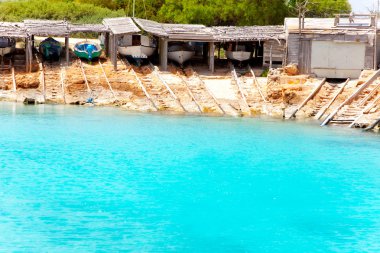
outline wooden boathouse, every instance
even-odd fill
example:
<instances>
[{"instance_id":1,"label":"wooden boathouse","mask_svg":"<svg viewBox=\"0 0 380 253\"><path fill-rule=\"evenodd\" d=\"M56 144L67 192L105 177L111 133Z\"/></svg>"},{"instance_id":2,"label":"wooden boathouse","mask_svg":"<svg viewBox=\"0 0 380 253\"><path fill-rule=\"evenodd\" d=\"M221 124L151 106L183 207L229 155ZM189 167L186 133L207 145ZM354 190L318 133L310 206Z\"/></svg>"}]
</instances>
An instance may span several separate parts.
<instances>
[{"instance_id":1,"label":"wooden boathouse","mask_svg":"<svg viewBox=\"0 0 380 253\"><path fill-rule=\"evenodd\" d=\"M288 64L292 63L298 65L301 73L308 74L313 74L318 77L337 78L358 78L363 69L376 69L379 62L378 52L377 27L376 15L357 15L353 16L345 15L338 15L334 18L305 18L302 22L297 18L285 18L285 27L287 44L286 63Z\"/></svg>"},{"instance_id":2,"label":"wooden boathouse","mask_svg":"<svg viewBox=\"0 0 380 253\"><path fill-rule=\"evenodd\" d=\"M4 37L16 39L20 39L24 40L25 44L25 66L18 66L16 64L18 63L11 63L15 65L16 65L16 67L24 67L27 72L31 71L32 59L32 49L31 38L28 33L26 28L25 27L24 23L20 23L2 22L0 24L0 37Z\"/></svg>"},{"instance_id":3,"label":"wooden boathouse","mask_svg":"<svg viewBox=\"0 0 380 253\"><path fill-rule=\"evenodd\" d=\"M233 26L213 26L212 30L214 41L220 45L222 44L235 43L236 46L239 43L247 44L252 46L254 52L253 59L259 66L272 68L273 67L282 67L285 59L285 32L283 26L243 26L239 27Z\"/></svg>"}]
</instances>

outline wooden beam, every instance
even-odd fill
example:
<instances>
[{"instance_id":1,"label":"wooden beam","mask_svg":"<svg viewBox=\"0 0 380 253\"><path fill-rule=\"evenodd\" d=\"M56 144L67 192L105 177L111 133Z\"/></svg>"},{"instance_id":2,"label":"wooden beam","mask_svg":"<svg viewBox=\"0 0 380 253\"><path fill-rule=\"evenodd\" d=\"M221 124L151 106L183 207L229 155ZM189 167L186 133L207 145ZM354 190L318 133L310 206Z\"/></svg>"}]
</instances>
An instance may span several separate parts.
<instances>
[{"instance_id":1,"label":"wooden beam","mask_svg":"<svg viewBox=\"0 0 380 253\"><path fill-rule=\"evenodd\" d=\"M209 45L209 69L213 74L215 70L215 44L214 42L210 42Z\"/></svg>"},{"instance_id":2,"label":"wooden beam","mask_svg":"<svg viewBox=\"0 0 380 253\"><path fill-rule=\"evenodd\" d=\"M69 66L70 60L69 49L70 51L69 44L69 36L65 36L65 44L66 56L65 54L66 62L66 66Z\"/></svg>"},{"instance_id":3,"label":"wooden beam","mask_svg":"<svg viewBox=\"0 0 380 253\"><path fill-rule=\"evenodd\" d=\"M112 59L114 67L114 70L117 71L117 35L113 35L112 38Z\"/></svg>"},{"instance_id":4,"label":"wooden beam","mask_svg":"<svg viewBox=\"0 0 380 253\"><path fill-rule=\"evenodd\" d=\"M104 34L104 39L105 37L104 42L105 54L108 58L109 54L109 43L110 45L109 41L110 43L109 38L109 33L107 32L105 33Z\"/></svg>"},{"instance_id":5,"label":"wooden beam","mask_svg":"<svg viewBox=\"0 0 380 253\"><path fill-rule=\"evenodd\" d=\"M310 94L301 104L290 116L289 119L290 119L296 116L296 113L306 105L319 91L323 85L326 81L326 79L325 77L322 81Z\"/></svg>"},{"instance_id":6,"label":"wooden beam","mask_svg":"<svg viewBox=\"0 0 380 253\"><path fill-rule=\"evenodd\" d=\"M168 61L168 41L164 38L160 38L159 41L159 51L160 63L160 67L162 71L167 71Z\"/></svg>"},{"instance_id":7,"label":"wooden beam","mask_svg":"<svg viewBox=\"0 0 380 253\"><path fill-rule=\"evenodd\" d=\"M339 111L342 107L350 103L365 89L374 81L377 79L380 74L380 70L378 70L360 87L348 98L333 111L326 119L321 125L322 126L324 126L328 124Z\"/></svg>"},{"instance_id":8,"label":"wooden beam","mask_svg":"<svg viewBox=\"0 0 380 253\"><path fill-rule=\"evenodd\" d=\"M29 45L29 38L26 38L25 41L25 71L28 72L29 72L29 47L28 43Z\"/></svg>"}]
</instances>

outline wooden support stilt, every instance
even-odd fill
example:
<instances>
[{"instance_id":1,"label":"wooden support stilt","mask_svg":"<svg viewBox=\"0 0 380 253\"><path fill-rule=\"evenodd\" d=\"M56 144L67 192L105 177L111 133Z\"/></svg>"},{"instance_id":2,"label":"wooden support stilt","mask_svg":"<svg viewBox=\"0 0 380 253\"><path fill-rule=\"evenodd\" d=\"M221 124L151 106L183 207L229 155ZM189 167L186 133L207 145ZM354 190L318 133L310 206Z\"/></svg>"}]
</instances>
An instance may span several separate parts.
<instances>
[{"instance_id":1,"label":"wooden support stilt","mask_svg":"<svg viewBox=\"0 0 380 253\"><path fill-rule=\"evenodd\" d=\"M69 66L70 62L70 57L69 50L70 52L69 43L69 36L65 36L65 52L66 66Z\"/></svg>"},{"instance_id":2,"label":"wooden support stilt","mask_svg":"<svg viewBox=\"0 0 380 253\"><path fill-rule=\"evenodd\" d=\"M209 45L209 69L213 74L215 70L215 44L214 42L210 42Z\"/></svg>"},{"instance_id":3,"label":"wooden support stilt","mask_svg":"<svg viewBox=\"0 0 380 253\"><path fill-rule=\"evenodd\" d=\"M160 38L159 41L159 47L160 67L162 71L167 71L168 59L168 41L164 38Z\"/></svg>"},{"instance_id":4,"label":"wooden support stilt","mask_svg":"<svg viewBox=\"0 0 380 253\"><path fill-rule=\"evenodd\" d=\"M30 57L29 46L29 42L30 44L29 38L26 38L25 41L25 71L28 72L29 72L29 59L31 56Z\"/></svg>"},{"instance_id":5,"label":"wooden support stilt","mask_svg":"<svg viewBox=\"0 0 380 253\"><path fill-rule=\"evenodd\" d=\"M335 101L340 94L341 94L348 83L349 83L350 79L349 77L342 86L336 93L335 95L329 103L323 108L322 108L320 112L318 112L315 118L319 120L330 107Z\"/></svg>"},{"instance_id":6,"label":"wooden support stilt","mask_svg":"<svg viewBox=\"0 0 380 253\"><path fill-rule=\"evenodd\" d=\"M290 119L296 116L296 113L306 105L319 91L326 81L326 78L324 78L321 82L310 94L298 107L289 117L289 119Z\"/></svg>"},{"instance_id":7,"label":"wooden support stilt","mask_svg":"<svg viewBox=\"0 0 380 253\"><path fill-rule=\"evenodd\" d=\"M117 35L113 35L112 38L112 52L113 56L112 56L114 68L115 71L117 71Z\"/></svg>"},{"instance_id":8,"label":"wooden support stilt","mask_svg":"<svg viewBox=\"0 0 380 253\"><path fill-rule=\"evenodd\" d=\"M380 70L378 70L363 84L348 98L333 111L326 119L321 125L322 126L328 125L331 120L332 120L342 107L350 103L365 89L374 81L377 79L380 74Z\"/></svg>"},{"instance_id":9,"label":"wooden support stilt","mask_svg":"<svg viewBox=\"0 0 380 253\"><path fill-rule=\"evenodd\" d=\"M104 34L104 39L105 37L104 42L105 54L108 58L109 54L109 44L110 46L109 39L109 33L107 32L105 33Z\"/></svg>"}]
</instances>

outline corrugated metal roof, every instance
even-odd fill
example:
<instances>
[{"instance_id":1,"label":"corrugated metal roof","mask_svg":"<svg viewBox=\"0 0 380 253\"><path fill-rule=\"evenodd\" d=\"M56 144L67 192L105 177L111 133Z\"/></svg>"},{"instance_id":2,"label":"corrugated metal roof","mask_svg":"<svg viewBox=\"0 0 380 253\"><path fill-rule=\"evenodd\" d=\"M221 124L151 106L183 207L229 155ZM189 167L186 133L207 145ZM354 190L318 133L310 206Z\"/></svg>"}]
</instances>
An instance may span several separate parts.
<instances>
[{"instance_id":1,"label":"corrugated metal roof","mask_svg":"<svg viewBox=\"0 0 380 253\"><path fill-rule=\"evenodd\" d=\"M109 29L112 33L116 35L121 34L128 34L137 33L141 31L136 25L133 21L132 18L126 17L122 17L118 18L108 18L103 20L103 23L107 29Z\"/></svg>"}]
</instances>

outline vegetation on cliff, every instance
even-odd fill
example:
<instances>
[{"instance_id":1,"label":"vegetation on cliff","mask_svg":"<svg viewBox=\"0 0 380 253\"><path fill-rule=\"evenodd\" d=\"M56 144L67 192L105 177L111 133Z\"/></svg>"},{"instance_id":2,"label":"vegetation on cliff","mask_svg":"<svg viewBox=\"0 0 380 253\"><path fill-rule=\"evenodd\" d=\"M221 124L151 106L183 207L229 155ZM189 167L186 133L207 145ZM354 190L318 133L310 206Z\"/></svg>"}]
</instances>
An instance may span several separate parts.
<instances>
[{"instance_id":1,"label":"vegetation on cliff","mask_svg":"<svg viewBox=\"0 0 380 253\"><path fill-rule=\"evenodd\" d=\"M263 25L282 24L285 16L298 16L297 3L301 2L308 1L306 16L317 17L330 17L336 13L348 13L352 10L348 0L237 0L136 0L136 16L162 22L187 23L199 23L207 25ZM132 6L133 0L21 0L19 1L10 1L0 3L0 20L5 21L21 21L28 18L43 19L65 19L79 23L99 23L105 17L132 16Z\"/></svg>"}]
</instances>

